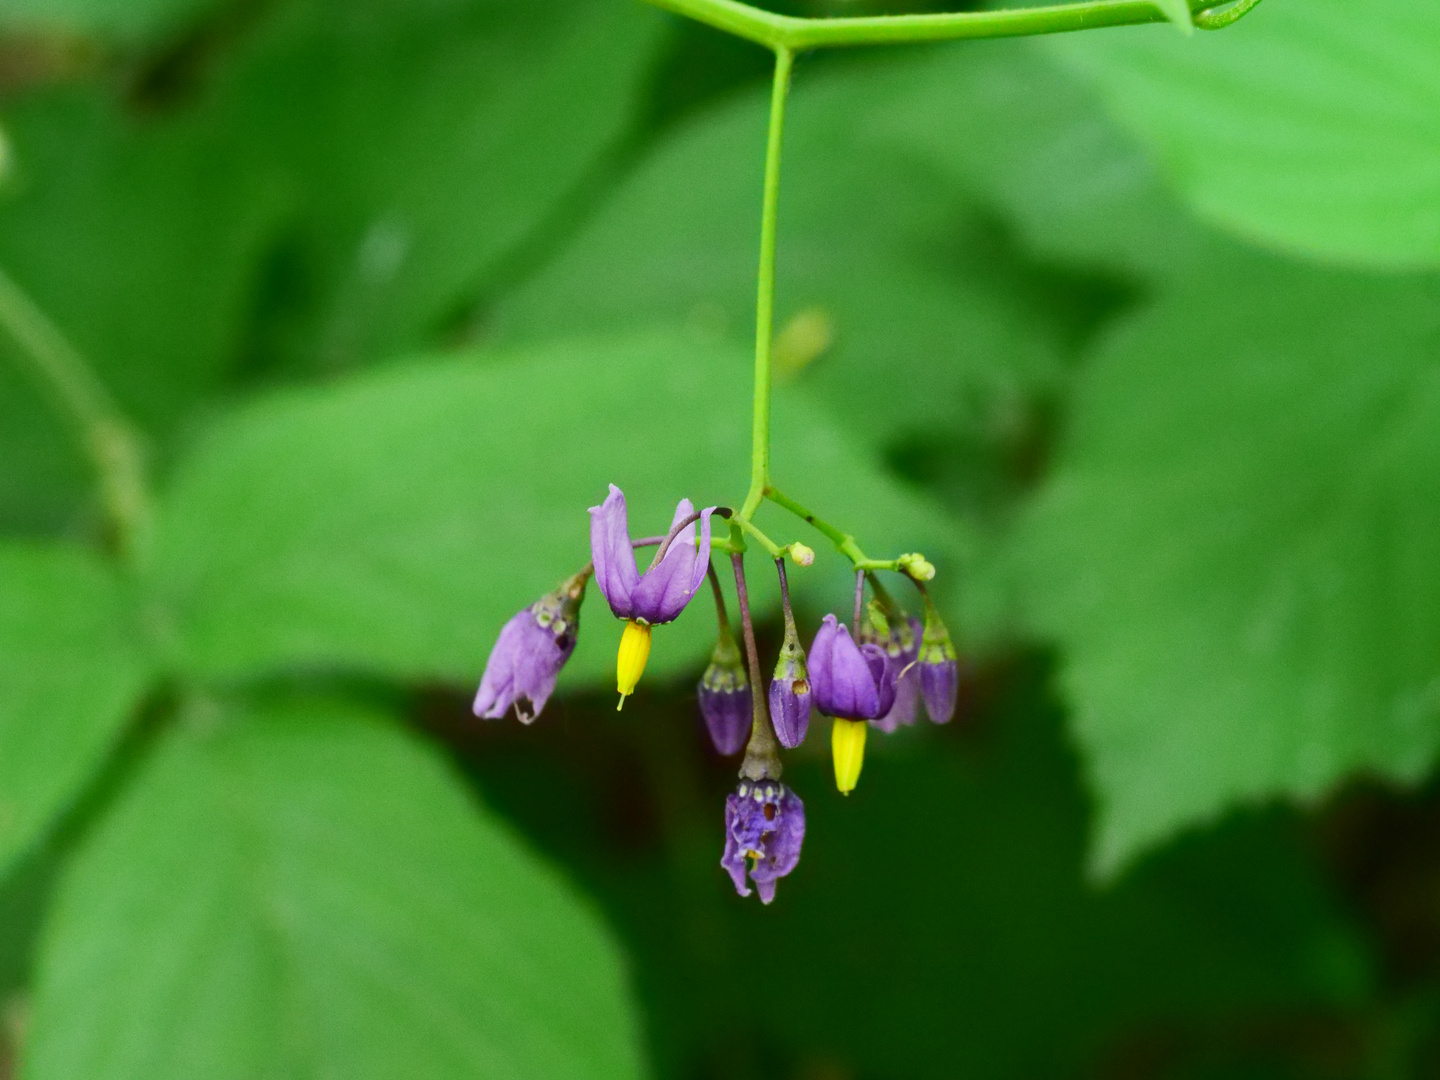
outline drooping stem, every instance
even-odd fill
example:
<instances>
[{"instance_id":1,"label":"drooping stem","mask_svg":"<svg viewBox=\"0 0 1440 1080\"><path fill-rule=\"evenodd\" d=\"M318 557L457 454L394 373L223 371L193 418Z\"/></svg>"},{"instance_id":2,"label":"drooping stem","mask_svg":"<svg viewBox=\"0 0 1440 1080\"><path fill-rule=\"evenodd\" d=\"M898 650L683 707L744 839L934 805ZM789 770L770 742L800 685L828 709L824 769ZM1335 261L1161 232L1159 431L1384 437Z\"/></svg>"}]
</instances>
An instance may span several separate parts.
<instances>
[{"instance_id":1,"label":"drooping stem","mask_svg":"<svg viewBox=\"0 0 1440 1080\"><path fill-rule=\"evenodd\" d=\"M108 392L73 345L14 281L0 270L0 325L17 344L16 355L25 362L68 421L94 468L99 482L101 505L117 551L125 557L133 555L142 542L150 518L150 499L144 475L141 439Z\"/></svg>"},{"instance_id":2,"label":"drooping stem","mask_svg":"<svg viewBox=\"0 0 1440 1080\"><path fill-rule=\"evenodd\" d=\"M718 576L714 568L713 561L707 561L707 577L712 588L720 637L724 638L730 636L731 632L725 600L718 580Z\"/></svg>"},{"instance_id":3,"label":"drooping stem","mask_svg":"<svg viewBox=\"0 0 1440 1080\"><path fill-rule=\"evenodd\" d=\"M785 108L793 63L793 52L784 46L775 48L776 58L770 110L762 207L761 234L757 297L751 475L750 488L739 515L740 522L749 522L761 504L769 479L770 403L779 185Z\"/></svg>"},{"instance_id":4,"label":"drooping stem","mask_svg":"<svg viewBox=\"0 0 1440 1080\"><path fill-rule=\"evenodd\" d=\"M1096 28L1162 22L1169 17L1151 0L1089 0L1036 7L929 14L819 18L804 18L771 13L734 0L648 0L655 5L773 49L802 50L826 48L1040 35ZM1193 24L1203 29L1222 29L1245 15L1259 0L1232 0L1216 3L1211 0L1190 0Z\"/></svg>"},{"instance_id":5,"label":"drooping stem","mask_svg":"<svg viewBox=\"0 0 1440 1080\"><path fill-rule=\"evenodd\" d=\"M744 571L742 554L734 553L731 557L734 570L743 637L751 686L752 710L752 728L740 774L744 778L756 781L766 779L779 780L783 769L779 757L779 744L772 727L761 675Z\"/></svg>"},{"instance_id":6,"label":"drooping stem","mask_svg":"<svg viewBox=\"0 0 1440 1080\"><path fill-rule=\"evenodd\" d=\"M782 611L787 637L799 637L791 607L788 589L788 580L784 558L775 558L775 563L780 586L781 594Z\"/></svg>"}]
</instances>

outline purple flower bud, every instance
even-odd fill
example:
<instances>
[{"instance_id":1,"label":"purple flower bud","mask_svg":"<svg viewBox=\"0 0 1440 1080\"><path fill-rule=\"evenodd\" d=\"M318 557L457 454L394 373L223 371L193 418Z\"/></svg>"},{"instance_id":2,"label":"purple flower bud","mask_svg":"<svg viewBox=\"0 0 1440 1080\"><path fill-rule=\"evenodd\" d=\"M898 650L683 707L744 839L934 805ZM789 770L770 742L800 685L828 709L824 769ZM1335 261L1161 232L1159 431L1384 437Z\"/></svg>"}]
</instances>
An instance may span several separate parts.
<instances>
[{"instance_id":1,"label":"purple flower bud","mask_svg":"<svg viewBox=\"0 0 1440 1080\"><path fill-rule=\"evenodd\" d=\"M898 619L888 619L878 605L872 600L869 620L861 627L861 640L883 649L896 678L896 692L894 704L886 714L870 722L888 735L900 726L913 724L917 716L921 697L921 675L917 663L921 638L921 625L918 619L905 615Z\"/></svg>"},{"instance_id":2,"label":"purple flower bud","mask_svg":"<svg viewBox=\"0 0 1440 1080\"><path fill-rule=\"evenodd\" d=\"M959 669L956 652L947 629L932 605L927 605L926 619L919 654L920 683L926 710L931 720L939 725L948 722L954 715L958 693Z\"/></svg>"},{"instance_id":3,"label":"purple flower bud","mask_svg":"<svg viewBox=\"0 0 1440 1080\"><path fill-rule=\"evenodd\" d=\"M485 718L501 718L513 704L518 718L527 725L537 717L553 692L559 672L574 650L578 633L579 611L589 572L576 575L511 618L503 628L488 660L473 706L474 715Z\"/></svg>"},{"instance_id":4,"label":"purple flower bud","mask_svg":"<svg viewBox=\"0 0 1440 1080\"><path fill-rule=\"evenodd\" d=\"M793 620L788 623L784 640L769 688L769 701L771 718L776 735L782 746L792 749L802 744L807 733L811 709L811 692L804 651L795 632Z\"/></svg>"},{"instance_id":5,"label":"purple flower bud","mask_svg":"<svg viewBox=\"0 0 1440 1080\"><path fill-rule=\"evenodd\" d=\"M591 548L597 584L616 617L654 625L675 620L703 583L710 558L711 538L711 516L716 507L706 508L699 517L700 535L698 546L694 521L677 534L644 574L638 573L629 531L625 497L619 488L612 484L603 505L591 508ZM671 528L694 515L694 507L687 498L678 504Z\"/></svg>"},{"instance_id":6,"label":"purple flower bud","mask_svg":"<svg viewBox=\"0 0 1440 1080\"><path fill-rule=\"evenodd\" d=\"M736 754L745 748L750 734L753 717L753 702L743 660L733 636L727 627L722 627L712 658L698 686L699 704L713 744L719 753L727 756Z\"/></svg>"},{"instance_id":7,"label":"purple flower bud","mask_svg":"<svg viewBox=\"0 0 1440 1080\"><path fill-rule=\"evenodd\" d=\"M897 673L891 666L883 648L869 643L857 646L850 636L850 631L831 614L825 616L813 642L808 658L811 688L816 706L826 715L849 720L870 720L886 715L895 703Z\"/></svg>"},{"instance_id":8,"label":"purple flower bud","mask_svg":"<svg viewBox=\"0 0 1440 1080\"><path fill-rule=\"evenodd\" d=\"M725 813L726 841L721 865L730 875L741 897L751 894L746 882L748 858L748 878L755 886L763 903L768 904L773 901L778 879L790 873L798 863L805 830L804 806L801 800L784 784L771 780L752 781L742 780L735 793L727 796Z\"/></svg>"}]
</instances>

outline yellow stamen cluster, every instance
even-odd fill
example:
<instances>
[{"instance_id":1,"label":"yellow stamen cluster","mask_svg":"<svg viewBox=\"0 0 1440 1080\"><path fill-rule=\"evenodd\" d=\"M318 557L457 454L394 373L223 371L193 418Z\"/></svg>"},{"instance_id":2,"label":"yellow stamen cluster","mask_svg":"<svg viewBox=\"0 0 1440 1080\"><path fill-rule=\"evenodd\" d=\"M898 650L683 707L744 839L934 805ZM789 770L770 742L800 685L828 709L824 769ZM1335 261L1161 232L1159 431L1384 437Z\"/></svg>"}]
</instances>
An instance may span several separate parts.
<instances>
[{"instance_id":1,"label":"yellow stamen cluster","mask_svg":"<svg viewBox=\"0 0 1440 1080\"><path fill-rule=\"evenodd\" d=\"M833 723L832 734L832 749L837 787L840 792L847 795L855 788L862 768L868 725L867 721L836 718Z\"/></svg>"},{"instance_id":2,"label":"yellow stamen cluster","mask_svg":"<svg viewBox=\"0 0 1440 1080\"><path fill-rule=\"evenodd\" d=\"M651 648L651 626L643 621L626 620L617 656L617 686L620 697L616 711L622 710L625 699L633 693L644 671Z\"/></svg>"}]
</instances>

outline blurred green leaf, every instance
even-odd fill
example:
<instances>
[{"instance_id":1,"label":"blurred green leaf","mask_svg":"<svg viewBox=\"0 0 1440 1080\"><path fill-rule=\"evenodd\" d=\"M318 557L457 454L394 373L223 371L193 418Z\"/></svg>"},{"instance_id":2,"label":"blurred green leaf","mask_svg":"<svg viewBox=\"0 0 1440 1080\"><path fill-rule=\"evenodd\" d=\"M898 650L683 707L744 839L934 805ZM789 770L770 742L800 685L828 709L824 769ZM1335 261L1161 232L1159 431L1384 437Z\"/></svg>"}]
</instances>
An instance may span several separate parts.
<instances>
[{"instance_id":1,"label":"blurred green leaf","mask_svg":"<svg viewBox=\"0 0 1440 1080\"><path fill-rule=\"evenodd\" d=\"M276 667L368 667L402 677L476 678L503 621L589 560L589 507L601 502L610 481L627 490L634 536L664 532L678 500L738 505L747 484L751 361L744 351L677 334L607 343L580 342L401 366L336 385L268 399L219 428L178 476L162 514L151 581L177 618L176 639L183 666L205 677L237 677ZM778 482L854 531L875 554L920 548L942 563L961 546L956 528L929 504L896 488L802 400L782 393L775 404L774 468ZM660 673L694 661L714 639L711 615L704 609L657 633L651 667ZM617 623L594 594L578 652L567 671L586 679L612 671ZM814 571L794 571L797 588L828 586L834 603L847 606L848 563L823 551ZM774 535L782 540L801 535L802 524L775 512ZM754 588L762 598L773 592L765 572Z\"/></svg>"},{"instance_id":2,"label":"blurred green leaf","mask_svg":"<svg viewBox=\"0 0 1440 1080\"><path fill-rule=\"evenodd\" d=\"M833 326L834 348L803 370L804 382L857 434L879 444L916 432L1013 423L1028 393L1052 384L1065 353L1064 322L1056 317L1054 298L1006 245L1006 238L941 171L894 139L880 138L904 66L849 63L825 71L800 69L787 121L779 226L777 332L801 312L820 312ZM738 342L753 341L756 266L767 99L757 90L696 118L664 140L549 265L501 303L493 316L497 332L512 338L547 338L559 333L621 329L683 319L721 331Z\"/></svg>"},{"instance_id":3,"label":"blurred green leaf","mask_svg":"<svg viewBox=\"0 0 1440 1080\"><path fill-rule=\"evenodd\" d=\"M135 44L183 29L201 14L217 5L217 0L6 0L0 7L0 31L28 33L62 33L80 35L95 35L118 40L126 44Z\"/></svg>"},{"instance_id":4,"label":"blurred green leaf","mask_svg":"<svg viewBox=\"0 0 1440 1080\"><path fill-rule=\"evenodd\" d=\"M429 1080L472 1077L635 1078L643 1073L619 959L594 916L554 874L469 801L444 768L399 732L340 706L300 704L173 732L75 859L46 932L22 1074L30 1080L83 1076L99 1080L332 1076Z\"/></svg>"},{"instance_id":5,"label":"blurred green leaf","mask_svg":"<svg viewBox=\"0 0 1440 1080\"><path fill-rule=\"evenodd\" d=\"M232 374L260 251L277 208L274 191L244 167L225 133L203 116L145 117L129 112L97 90L68 88L24 100L6 114L19 171L13 197L0 202L0 262L86 357L126 411L162 445L196 402ZM12 526L43 528L73 523L89 472L48 400L36 388L6 372L0 402L0 475L0 521Z\"/></svg>"},{"instance_id":6,"label":"blurred green leaf","mask_svg":"<svg viewBox=\"0 0 1440 1080\"><path fill-rule=\"evenodd\" d=\"M1053 46L1098 80L1117 116L1155 147L1175 184L1203 214L1251 238L1330 258L1392 266L1434 266L1440 259L1440 142L1435 117L1440 111L1440 10L1429 0L1307 0L1264 4L1224 32L1183 38L1161 27L1064 36Z\"/></svg>"},{"instance_id":7,"label":"blurred green leaf","mask_svg":"<svg viewBox=\"0 0 1440 1080\"><path fill-rule=\"evenodd\" d=\"M0 544L0 740L0 875L41 836L103 763L144 687L150 669L137 647L120 582L109 569L77 549L32 547Z\"/></svg>"},{"instance_id":8,"label":"blurred green leaf","mask_svg":"<svg viewBox=\"0 0 1440 1080\"><path fill-rule=\"evenodd\" d=\"M1359 769L1415 780L1431 765L1440 742L1440 473L1440 387L1435 366L1437 282L1330 274L1250 258L1211 266L1202 281L1238 283L1169 297L1111 338L1080 382L1071 435L1027 528L1021 563L1038 625L1061 642L1078 735L1099 805L1094 865L1107 873L1176 830L1212 819L1234 804L1283 795L1314 798Z\"/></svg>"},{"instance_id":9,"label":"blurred green leaf","mask_svg":"<svg viewBox=\"0 0 1440 1080\"><path fill-rule=\"evenodd\" d=\"M269 307L255 347L260 365L331 369L433 342L447 320L458 317L482 290L515 270L506 263L578 189L629 131L665 25L659 14L641 3L588 0L536 3L531 0L435 0L422 4L392 0L310 0L285 6L225 72L215 96L228 122L291 197L292 226L274 260Z\"/></svg>"}]
</instances>

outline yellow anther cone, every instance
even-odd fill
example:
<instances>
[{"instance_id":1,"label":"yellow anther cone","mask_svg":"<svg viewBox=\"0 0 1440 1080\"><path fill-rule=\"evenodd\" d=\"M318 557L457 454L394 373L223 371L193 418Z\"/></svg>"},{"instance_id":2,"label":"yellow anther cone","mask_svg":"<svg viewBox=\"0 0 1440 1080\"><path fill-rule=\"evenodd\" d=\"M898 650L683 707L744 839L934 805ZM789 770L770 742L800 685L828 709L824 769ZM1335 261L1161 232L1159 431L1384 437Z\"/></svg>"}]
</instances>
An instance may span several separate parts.
<instances>
[{"instance_id":1,"label":"yellow anther cone","mask_svg":"<svg viewBox=\"0 0 1440 1080\"><path fill-rule=\"evenodd\" d=\"M617 686L620 696L617 711L623 708L625 698L632 694L645 669L651 646L651 626L643 622L628 620L625 625L617 656Z\"/></svg>"},{"instance_id":2,"label":"yellow anther cone","mask_svg":"<svg viewBox=\"0 0 1440 1080\"><path fill-rule=\"evenodd\" d=\"M832 749L837 787L842 794L848 794L855 788L862 768L868 723L862 720L858 721L836 718L832 728Z\"/></svg>"}]
</instances>

